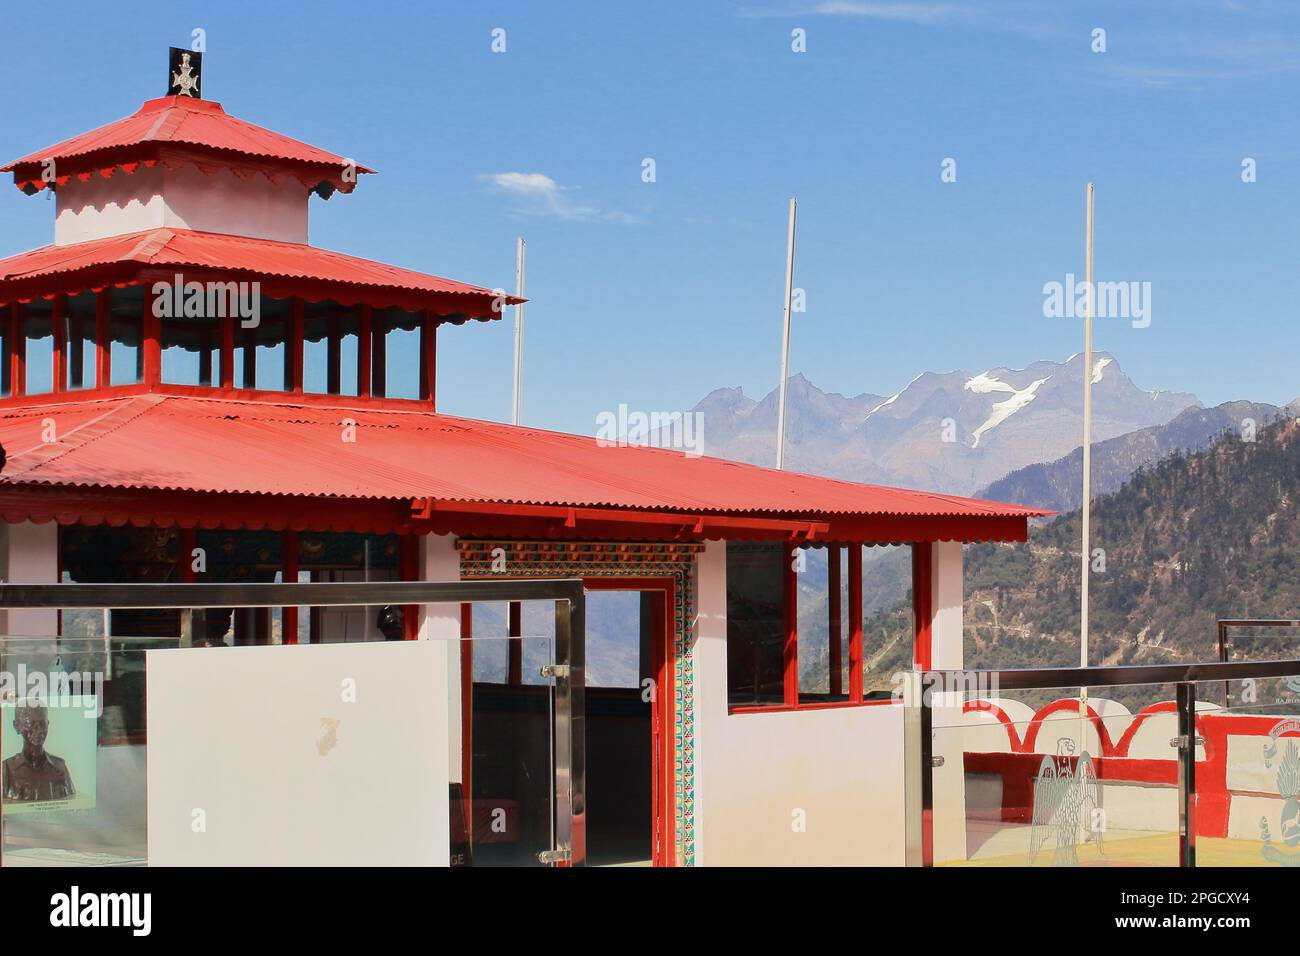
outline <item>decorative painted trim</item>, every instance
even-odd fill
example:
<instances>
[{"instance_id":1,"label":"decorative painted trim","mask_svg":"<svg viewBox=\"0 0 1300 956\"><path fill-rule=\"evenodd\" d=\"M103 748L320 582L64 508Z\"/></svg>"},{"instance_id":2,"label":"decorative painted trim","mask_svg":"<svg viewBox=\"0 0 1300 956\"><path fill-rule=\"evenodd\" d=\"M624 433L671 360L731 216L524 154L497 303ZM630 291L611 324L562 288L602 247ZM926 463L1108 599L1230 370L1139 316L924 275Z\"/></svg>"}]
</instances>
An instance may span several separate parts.
<instances>
[{"instance_id":1,"label":"decorative painted trim","mask_svg":"<svg viewBox=\"0 0 1300 956\"><path fill-rule=\"evenodd\" d=\"M637 543L473 540L458 539L462 579L529 577L671 577L674 582L673 634L674 806L674 856L679 865L694 866L694 678L690 644L696 601L695 559L705 546L697 543ZM504 549L508 574L492 573L493 550Z\"/></svg>"}]
</instances>

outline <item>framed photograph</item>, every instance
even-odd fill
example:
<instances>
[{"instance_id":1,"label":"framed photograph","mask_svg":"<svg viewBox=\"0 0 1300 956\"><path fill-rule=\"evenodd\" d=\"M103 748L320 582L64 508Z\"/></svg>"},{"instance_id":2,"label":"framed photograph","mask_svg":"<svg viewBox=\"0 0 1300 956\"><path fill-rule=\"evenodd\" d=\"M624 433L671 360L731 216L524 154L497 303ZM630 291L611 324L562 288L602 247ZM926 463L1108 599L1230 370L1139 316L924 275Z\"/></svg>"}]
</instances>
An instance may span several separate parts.
<instances>
[{"instance_id":1,"label":"framed photograph","mask_svg":"<svg viewBox=\"0 0 1300 956\"><path fill-rule=\"evenodd\" d=\"M6 815L36 812L88 809L95 807L97 741L100 709L95 695L73 695L48 702L30 698L4 704L0 711L0 794Z\"/></svg>"}]
</instances>

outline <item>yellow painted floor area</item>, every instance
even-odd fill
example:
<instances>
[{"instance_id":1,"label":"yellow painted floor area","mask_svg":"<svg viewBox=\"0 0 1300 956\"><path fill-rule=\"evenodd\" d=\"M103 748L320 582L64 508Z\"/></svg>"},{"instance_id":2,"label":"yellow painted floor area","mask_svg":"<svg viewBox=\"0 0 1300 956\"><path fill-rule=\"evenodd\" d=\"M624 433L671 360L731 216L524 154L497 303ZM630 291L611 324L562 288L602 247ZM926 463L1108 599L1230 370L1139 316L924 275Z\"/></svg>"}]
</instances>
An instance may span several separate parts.
<instances>
[{"instance_id":1,"label":"yellow painted floor area","mask_svg":"<svg viewBox=\"0 0 1300 956\"><path fill-rule=\"evenodd\" d=\"M1101 843L1089 842L1077 845L1078 866L1178 866L1178 836L1175 832L1117 831L1107 833ZM945 866L1029 866L1029 826L1005 826L988 836L969 860L939 862ZM1200 837L1196 844L1197 867L1248 867L1276 865L1263 857L1264 844L1258 840ZM1037 851L1032 865L1036 867L1056 866L1056 835L1051 832Z\"/></svg>"}]
</instances>

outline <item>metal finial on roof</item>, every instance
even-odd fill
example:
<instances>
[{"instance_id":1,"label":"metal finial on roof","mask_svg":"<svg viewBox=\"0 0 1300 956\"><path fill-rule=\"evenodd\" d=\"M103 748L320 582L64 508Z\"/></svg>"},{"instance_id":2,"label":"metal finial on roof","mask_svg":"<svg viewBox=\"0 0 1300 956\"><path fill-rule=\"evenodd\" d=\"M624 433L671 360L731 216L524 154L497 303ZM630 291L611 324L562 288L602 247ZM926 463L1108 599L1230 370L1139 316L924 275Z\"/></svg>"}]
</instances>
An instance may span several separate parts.
<instances>
[{"instance_id":1,"label":"metal finial on roof","mask_svg":"<svg viewBox=\"0 0 1300 956\"><path fill-rule=\"evenodd\" d=\"M169 49L169 62L167 95L176 95L202 99L201 86L202 62L203 53L175 47Z\"/></svg>"}]
</instances>

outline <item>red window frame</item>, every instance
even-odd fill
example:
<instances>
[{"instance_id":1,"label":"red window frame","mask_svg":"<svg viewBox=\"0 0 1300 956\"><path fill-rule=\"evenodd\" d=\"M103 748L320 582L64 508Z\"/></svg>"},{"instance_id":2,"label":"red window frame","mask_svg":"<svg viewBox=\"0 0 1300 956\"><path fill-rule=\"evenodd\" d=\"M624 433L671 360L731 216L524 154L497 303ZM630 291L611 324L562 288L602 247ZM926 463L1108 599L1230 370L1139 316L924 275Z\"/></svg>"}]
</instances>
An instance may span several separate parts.
<instances>
[{"instance_id":1,"label":"red window frame","mask_svg":"<svg viewBox=\"0 0 1300 956\"><path fill-rule=\"evenodd\" d=\"M832 692L842 692L842 642L839 550L848 547L848 578L849 632L848 650L849 678L848 700L800 702L798 682L798 594L796 564L798 544L791 541L787 547L782 589L784 633L783 656L783 702L779 704L744 704L728 706L728 714L775 713L799 710L818 710L891 704L892 700L864 700L863 674L862 569L862 542L826 544L835 557L828 556L828 575L831 654L830 659ZM930 659L931 579L932 542L909 542L912 549L913 635L913 662L917 668L928 668Z\"/></svg>"}]
</instances>

